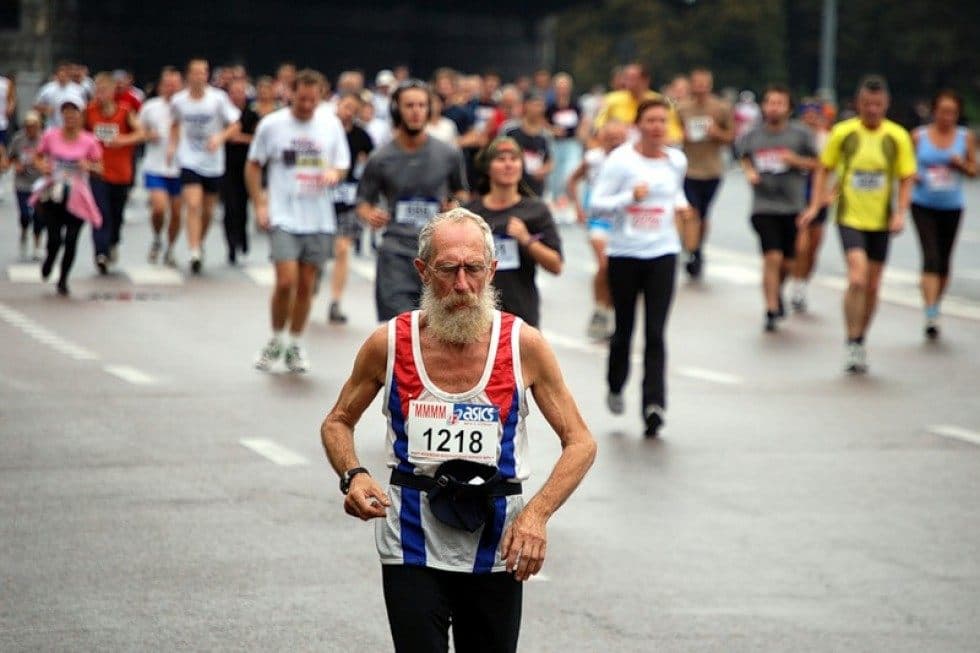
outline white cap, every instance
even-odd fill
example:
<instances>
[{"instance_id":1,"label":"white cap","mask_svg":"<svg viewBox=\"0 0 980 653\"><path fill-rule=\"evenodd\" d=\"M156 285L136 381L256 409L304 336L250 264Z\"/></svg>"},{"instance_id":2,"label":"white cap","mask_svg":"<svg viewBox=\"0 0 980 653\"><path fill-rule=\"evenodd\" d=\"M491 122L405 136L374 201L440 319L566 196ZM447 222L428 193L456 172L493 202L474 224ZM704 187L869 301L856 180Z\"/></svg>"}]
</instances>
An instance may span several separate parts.
<instances>
[{"instance_id":1,"label":"white cap","mask_svg":"<svg viewBox=\"0 0 980 653\"><path fill-rule=\"evenodd\" d=\"M383 69L376 74L375 86L383 86L388 87L392 86L397 82L393 72L387 69Z\"/></svg>"},{"instance_id":2,"label":"white cap","mask_svg":"<svg viewBox=\"0 0 980 653\"><path fill-rule=\"evenodd\" d=\"M63 98L59 110L63 108L67 104L73 105L76 109L80 111L84 110L86 104L83 98L79 95L75 93L68 93Z\"/></svg>"}]
</instances>

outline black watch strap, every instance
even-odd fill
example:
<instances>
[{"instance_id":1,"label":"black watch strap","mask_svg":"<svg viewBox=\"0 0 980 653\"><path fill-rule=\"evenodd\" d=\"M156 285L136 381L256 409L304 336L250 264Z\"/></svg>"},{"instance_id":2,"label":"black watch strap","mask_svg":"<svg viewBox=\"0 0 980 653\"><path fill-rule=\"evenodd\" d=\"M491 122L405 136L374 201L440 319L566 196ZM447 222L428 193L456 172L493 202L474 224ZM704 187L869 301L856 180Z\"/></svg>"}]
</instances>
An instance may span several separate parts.
<instances>
[{"instance_id":1,"label":"black watch strap","mask_svg":"<svg viewBox=\"0 0 980 653\"><path fill-rule=\"evenodd\" d=\"M340 480L340 489L343 494L348 494L352 479L357 475L362 473L370 475L369 471L363 467L355 467L344 472Z\"/></svg>"}]
</instances>

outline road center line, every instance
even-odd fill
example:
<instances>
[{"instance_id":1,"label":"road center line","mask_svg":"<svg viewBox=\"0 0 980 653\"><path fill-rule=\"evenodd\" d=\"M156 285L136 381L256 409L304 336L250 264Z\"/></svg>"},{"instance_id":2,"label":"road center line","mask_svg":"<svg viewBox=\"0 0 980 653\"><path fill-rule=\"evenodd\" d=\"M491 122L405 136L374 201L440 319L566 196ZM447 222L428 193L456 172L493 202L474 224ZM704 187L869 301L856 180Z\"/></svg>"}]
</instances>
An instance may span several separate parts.
<instances>
[{"instance_id":1,"label":"road center line","mask_svg":"<svg viewBox=\"0 0 980 653\"><path fill-rule=\"evenodd\" d=\"M240 444L278 465L285 466L291 466L306 465L310 463L305 457L286 448L270 440L261 438L246 438L240 440Z\"/></svg>"},{"instance_id":2,"label":"road center line","mask_svg":"<svg viewBox=\"0 0 980 653\"><path fill-rule=\"evenodd\" d=\"M135 385L151 385L157 382L155 378L133 367L122 365L107 365L103 367L104 371L121 379Z\"/></svg>"},{"instance_id":3,"label":"road center line","mask_svg":"<svg viewBox=\"0 0 980 653\"><path fill-rule=\"evenodd\" d=\"M935 425L928 427L929 432L947 438L955 439L977 445L980 445L980 433L975 432L964 428L953 425Z\"/></svg>"}]
</instances>

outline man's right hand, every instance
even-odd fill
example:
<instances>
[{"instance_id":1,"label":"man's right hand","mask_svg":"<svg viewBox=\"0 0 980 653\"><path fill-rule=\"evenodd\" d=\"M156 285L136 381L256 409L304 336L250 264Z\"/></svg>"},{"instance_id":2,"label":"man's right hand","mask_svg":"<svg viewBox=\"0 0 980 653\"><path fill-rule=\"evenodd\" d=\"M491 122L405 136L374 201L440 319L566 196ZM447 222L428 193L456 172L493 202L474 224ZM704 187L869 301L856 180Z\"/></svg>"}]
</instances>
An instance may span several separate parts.
<instances>
[{"instance_id":1,"label":"man's right hand","mask_svg":"<svg viewBox=\"0 0 980 653\"><path fill-rule=\"evenodd\" d=\"M258 226L263 230L268 230L270 223L268 204L265 202L255 205L256 218Z\"/></svg>"},{"instance_id":2,"label":"man's right hand","mask_svg":"<svg viewBox=\"0 0 980 653\"><path fill-rule=\"evenodd\" d=\"M371 227L377 229L386 226L390 220L390 216L387 211L384 210L377 207L370 207L365 213L365 220Z\"/></svg>"},{"instance_id":3,"label":"man's right hand","mask_svg":"<svg viewBox=\"0 0 980 653\"><path fill-rule=\"evenodd\" d=\"M348 515L357 517L365 521L375 518L383 518L386 513L386 508L392 504L382 489L369 474L357 474L351 481L350 488L344 502L344 508Z\"/></svg>"},{"instance_id":4,"label":"man's right hand","mask_svg":"<svg viewBox=\"0 0 980 653\"><path fill-rule=\"evenodd\" d=\"M750 185L755 186L759 184L761 177L757 170L751 169L746 172L746 178Z\"/></svg>"},{"instance_id":5,"label":"man's right hand","mask_svg":"<svg viewBox=\"0 0 980 653\"><path fill-rule=\"evenodd\" d=\"M634 186L633 193L633 197L636 202L642 201L648 196L649 192L649 187L647 183L642 182Z\"/></svg>"}]
</instances>

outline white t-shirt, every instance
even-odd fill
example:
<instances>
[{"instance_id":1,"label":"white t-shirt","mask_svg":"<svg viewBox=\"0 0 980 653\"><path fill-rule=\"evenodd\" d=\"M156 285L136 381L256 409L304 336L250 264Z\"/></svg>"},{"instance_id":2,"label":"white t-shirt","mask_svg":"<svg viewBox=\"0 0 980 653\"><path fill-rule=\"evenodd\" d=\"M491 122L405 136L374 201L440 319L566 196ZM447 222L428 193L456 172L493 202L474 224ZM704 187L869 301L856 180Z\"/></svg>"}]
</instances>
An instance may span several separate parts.
<instances>
[{"instance_id":1,"label":"white t-shirt","mask_svg":"<svg viewBox=\"0 0 980 653\"><path fill-rule=\"evenodd\" d=\"M46 122L46 127L62 126L61 104L67 99L84 100L87 96L82 86L70 81L63 86L54 80L42 86L35 99L35 105L45 106L51 109Z\"/></svg>"},{"instance_id":2,"label":"white t-shirt","mask_svg":"<svg viewBox=\"0 0 980 653\"><path fill-rule=\"evenodd\" d=\"M154 97L143 104L139 113L139 121L145 130L156 132L157 138L146 142L143 169L147 174L171 178L179 177L179 169L174 161L169 167L166 162L166 155L173 115L168 101L161 97Z\"/></svg>"},{"instance_id":3,"label":"white t-shirt","mask_svg":"<svg viewBox=\"0 0 980 653\"><path fill-rule=\"evenodd\" d=\"M392 140L392 127L388 122L382 119L376 117L368 123L361 125L372 139L376 150Z\"/></svg>"},{"instance_id":4,"label":"white t-shirt","mask_svg":"<svg viewBox=\"0 0 980 653\"><path fill-rule=\"evenodd\" d=\"M458 134L458 129L455 123L451 120L443 116L439 118L437 122L433 123L427 123L426 128L426 132L431 136L439 140L455 147Z\"/></svg>"},{"instance_id":5,"label":"white t-shirt","mask_svg":"<svg viewBox=\"0 0 980 653\"><path fill-rule=\"evenodd\" d=\"M174 95L170 102L173 117L180 125L180 136L176 153L177 164L181 168L186 168L204 177L221 177L225 170L224 147L219 147L213 152L208 151L207 146L209 139L239 119L240 111L231 101L224 91L208 86L200 99L191 98L190 89L185 89Z\"/></svg>"},{"instance_id":6,"label":"white t-shirt","mask_svg":"<svg viewBox=\"0 0 980 653\"><path fill-rule=\"evenodd\" d=\"M293 234L334 233L336 229L333 189L323 184L322 175L330 168L346 170L350 165L350 154L345 131L337 116L318 110L308 122L296 120L290 107L286 107L270 113L260 121L248 152L248 159L268 166L269 211L271 224Z\"/></svg>"},{"instance_id":7,"label":"white t-shirt","mask_svg":"<svg viewBox=\"0 0 980 653\"><path fill-rule=\"evenodd\" d=\"M678 148L665 148L666 157L648 158L640 155L633 144L627 143L610 153L602 167L592 192L590 205L593 213L608 217L614 221L607 245L607 256L649 259L680 252L681 246L674 219L675 209L689 207L683 188L683 182L687 167L687 158ZM639 203L633 197L634 187L640 183L646 183L649 188L649 195Z\"/></svg>"}]
</instances>

